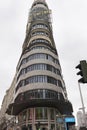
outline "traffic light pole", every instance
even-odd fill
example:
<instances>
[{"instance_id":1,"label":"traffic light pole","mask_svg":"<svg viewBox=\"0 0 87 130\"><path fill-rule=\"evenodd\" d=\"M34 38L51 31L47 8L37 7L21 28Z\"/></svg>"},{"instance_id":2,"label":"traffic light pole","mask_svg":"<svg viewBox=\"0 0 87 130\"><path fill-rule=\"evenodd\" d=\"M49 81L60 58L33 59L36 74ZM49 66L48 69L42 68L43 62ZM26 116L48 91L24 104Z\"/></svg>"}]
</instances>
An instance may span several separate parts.
<instances>
[{"instance_id":1,"label":"traffic light pole","mask_svg":"<svg viewBox=\"0 0 87 130\"><path fill-rule=\"evenodd\" d=\"M85 113L85 109L83 99L81 89L80 83L78 82L79 89L80 95L82 106L82 108L81 108L83 112L84 124L84 126L86 126L86 122Z\"/></svg>"}]
</instances>

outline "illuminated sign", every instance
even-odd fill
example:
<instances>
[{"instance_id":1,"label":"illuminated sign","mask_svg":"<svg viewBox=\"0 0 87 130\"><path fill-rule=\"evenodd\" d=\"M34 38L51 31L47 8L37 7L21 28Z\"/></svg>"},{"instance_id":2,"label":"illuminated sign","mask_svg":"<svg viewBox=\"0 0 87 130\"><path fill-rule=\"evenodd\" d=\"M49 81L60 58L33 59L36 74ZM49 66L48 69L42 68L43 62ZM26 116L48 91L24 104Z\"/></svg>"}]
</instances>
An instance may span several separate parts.
<instances>
[{"instance_id":1,"label":"illuminated sign","mask_svg":"<svg viewBox=\"0 0 87 130\"><path fill-rule=\"evenodd\" d=\"M65 122L69 123L68 122L74 123L75 122L75 118L73 117L66 117L65 120Z\"/></svg>"}]
</instances>

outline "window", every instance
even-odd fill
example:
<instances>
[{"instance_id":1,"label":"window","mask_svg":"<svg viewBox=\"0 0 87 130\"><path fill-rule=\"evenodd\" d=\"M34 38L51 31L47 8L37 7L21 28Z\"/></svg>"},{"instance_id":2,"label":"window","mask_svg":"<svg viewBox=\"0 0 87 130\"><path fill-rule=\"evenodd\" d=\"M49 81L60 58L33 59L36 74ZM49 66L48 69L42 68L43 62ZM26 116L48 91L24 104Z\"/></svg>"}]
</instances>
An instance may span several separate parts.
<instances>
[{"instance_id":1,"label":"window","mask_svg":"<svg viewBox=\"0 0 87 130\"><path fill-rule=\"evenodd\" d=\"M33 31L32 36L38 35L41 35L48 36L48 33L41 31L36 31L38 32L34 32Z\"/></svg>"},{"instance_id":2,"label":"window","mask_svg":"<svg viewBox=\"0 0 87 130\"><path fill-rule=\"evenodd\" d=\"M35 118L38 119L47 119L47 108L41 107L39 107L35 109Z\"/></svg>"},{"instance_id":3,"label":"window","mask_svg":"<svg viewBox=\"0 0 87 130\"><path fill-rule=\"evenodd\" d=\"M60 70L59 71L57 68L56 73L61 76Z\"/></svg>"},{"instance_id":4,"label":"window","mask_svg":"<svg viewBox=\"0 0 87 130\"><path fill-rule=\"evenodd\" d=\"M55 124L51 124L51 129L54 130L55 130Z\"/></svg>"},{"instance_id":5,"label":"window","mask_svg":"<svg viewBox=\"0 0 87 130\"><path fill-rule=\"evenodd\" d=\"M28 109L28 120L31 120L32 118L32 108Z\"/></svg>"},{"instance_id":6,"label":"window","mask_svg":"<svg viewBox=\"0 0 87 130\"><path fill-rule=\"evenodd\" d=\"M21 122L22 120L22 114L21 112L18 116L18 122Z\"/></svg>"},{"instance_id":7,"label":"window","mask_svg":"<svg viewBox=\"0 0 87 130\"><path fill-rule=\"evenodd\" d=\"M50 111L50 119L53 120L54 120L54 109L51 108Z\"/></svg>"},{"instance_id":8,"label":"window","mask_svg":"<svg viewBox=\"0 0 87 130\"><path fill-rule=\"evenodd\" d=\"M59 62L58 59L56 59L50 55L49 54L41 53L38 53L30 55L25 59L24 59L21 61L20 66L23 64L24 64L31 60L36 59L46 59L51 61L57 64L59 64ZM58 62L56 62L57 60Z\"/></svg>"},{"instance_id":9,"label":"window","mask_svg":"<svg viewBox=\"0 0 87 130\"><path fill-rule=\"evenodd\" d=\"M48 55L48 60L53 61L55 64L55 60L52 56Z\"/></svg>"},{"instance_id":10,"label":"window","mask_svg":"<svg viewBox=\"0 0 87 130\"><path fill-rule=\"evenodd\" d=\"M20 87L22 87L28 84L35 83L43 83L41 82L53 84L60 87L63 87L61 81L49 76L43 75L35 75L37 76L33 76L23 80L21 80L16 88L16 92Z\"/></svg>"},{"instance_id":11,"label":"window","mask_svg":"<svg viewBox=\"0 0 87 130\"><path fill-rule=\"evenodd\" d=\"M40 43L44 43L48 44L49 43L50 45L49 41L48 41L44 39L36 39L32 41L31 44Z\"/></svg>"},{"instance_id":12,"label":"window","mask_svg":"<svg viewBox=\"0 0 87 130\"><path fill-rule=\"evenodd\" d=\"M48 76L47 78L47 82L53 84L57 85L57 80L53 78Z\"/></svg>"},{"instance_id":13,"label":"window","mask_svg":"<svg viewBox=\"0 0 87 130\"><path fill-rule=\"evenodd\" d=\"M26 59L23 59L22 62L22 64L25 64L26 63Z\"/></svg>"},{"instance_id":14,"label":"window","mask_svg":"<svg viewBox=\"0 0 87 130\"><path fill-rule=\"evenodd\" d=\"M31 30L35 29L40 28L48 29L48 26L44 24L35 24L37 25L33 25L31 29Z\"/></svg>"},{"instance_id":15,"label":"window","mask_svg":"<svg viewBox=\"0 0 87 130\"><path fill-rule=\"evenodd\" d=\"M58 80L58 85L61 87L63 87L61 82L62 81Z\"/></svg>"},{"instance_id":16,"label":"window","mask_svg":"<svg viewBox=\"0 0 87 130\"><path fill-rule=\"evenodd\" d=\"M63 94L60 93L60 99L63 100L64 100L64 98Z\"/></svg>"},{"instance_id":17,"label":"window","mask_svg":"<svg viewBox=\"0 0 87 130\"><path fill-rule=\"evenodd\" d=\"M25 109L22 114L23 118L22 116L24 122L25 120L26 122L27 115L27 111Z\"/></svg>"},{"instance_id":18,"label":"window","mask_svg":"<svg viewBox=\"0 0 87 130\"><path fill-rule=\"evenodd\" d=\"M47 70L51 71L52 73L52 66L51 65L47 65Z\"/></svg>"},{"instance_id":19,"label":"window","mask_svg":"<svg viewBox=\"0 0 87 130\"><path fill-rule=\"evenodd\" d=\"M34 99L49 99L60 100L64 100L64 98L63 94L52 90L42 89L38 89L34 90L30 90L24 93L23 94L23 98L21 93L15 100L16 103L17 101L17 103L21 101L28 101Z\"/></svg>"},{"instance_id":20,"label":"window","mask_svg":"<svg viewBox=\"0 0 87 130\"><path fill-rule=\"evenodd\" d=\"M58 100L60 100L60 93L58 93Z\"/></svg>"},{"instance_id":21,"label":"window","mask_svg":"<svg viewBox=\"0 0 87 130\"><path fill-rule=\"evenodd\" d=\"M41 63L39 64L35 64L28 66L28 67L21 70L17 78L17 80L18 80L20 76L24 74L30 72L28 71L39 70L47 70L52 72L56 74L61 76L60 71L61 70L57 69L53 66L48 64ZM43 56L44 55L40 56L43 57Z\"/></svg>"}]
</instances>

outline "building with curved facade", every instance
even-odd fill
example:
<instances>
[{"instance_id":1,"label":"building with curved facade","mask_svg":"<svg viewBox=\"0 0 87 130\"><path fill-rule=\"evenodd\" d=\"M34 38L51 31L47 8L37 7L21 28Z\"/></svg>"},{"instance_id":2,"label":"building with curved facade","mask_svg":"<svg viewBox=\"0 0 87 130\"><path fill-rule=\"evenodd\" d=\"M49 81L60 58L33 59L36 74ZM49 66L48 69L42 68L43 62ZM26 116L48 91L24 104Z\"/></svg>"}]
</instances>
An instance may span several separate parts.
<instances>
[{"instance_id":1,"label":"building with curved facade","mask_svg":"<svg viewBox=\"0 0 87 130\"><path fill-rule=\"evenodd\" d=\"M28 21L26 29L26 36L23 45L22 49L22 53L17 66L16 75L15 94L13 103L10 104L7 110L7 113L11 115L15 115L17 121L16 128L22 130L60 130L62 126L63 127L65 128L64 124L62 125L58 120L57 122L58 117L63 117L64 115L68 116L73 117L72 113L73 111L72 105L68 99L65 84L62 75L61 68L58 55L55 44L53 36L51 18L51 10L49 10L48 6L45 1L46 0L35 0L33 3L29 13Z\"/></svg>"}]
</instances>

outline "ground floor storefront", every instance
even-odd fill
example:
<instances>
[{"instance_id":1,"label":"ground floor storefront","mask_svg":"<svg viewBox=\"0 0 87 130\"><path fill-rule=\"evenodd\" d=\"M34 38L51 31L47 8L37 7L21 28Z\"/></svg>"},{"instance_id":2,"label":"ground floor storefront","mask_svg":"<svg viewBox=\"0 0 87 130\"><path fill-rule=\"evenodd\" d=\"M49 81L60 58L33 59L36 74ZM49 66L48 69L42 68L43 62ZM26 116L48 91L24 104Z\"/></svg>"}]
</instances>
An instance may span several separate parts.
<instances>
[{"instance_id":1,"label":"ground floor storefront","mask_svg":"<svg viewBox=\"0 0 87 130\"><path fill-rule=\"evenodd\" d=\"M69 130L66 127L66 123L64 121L64 116L60 114L58 110L56 108L46 107L36 107L34 108L29 108L24 110L17 115L15 119L14 124L13 126L8 126L8 129L6 130Z\"/></svg>"}]
</instances>

